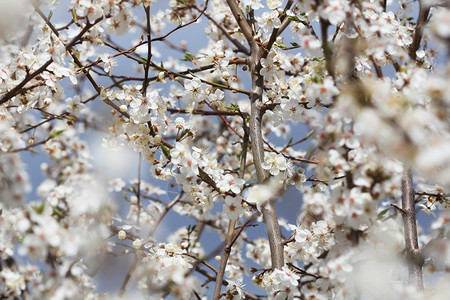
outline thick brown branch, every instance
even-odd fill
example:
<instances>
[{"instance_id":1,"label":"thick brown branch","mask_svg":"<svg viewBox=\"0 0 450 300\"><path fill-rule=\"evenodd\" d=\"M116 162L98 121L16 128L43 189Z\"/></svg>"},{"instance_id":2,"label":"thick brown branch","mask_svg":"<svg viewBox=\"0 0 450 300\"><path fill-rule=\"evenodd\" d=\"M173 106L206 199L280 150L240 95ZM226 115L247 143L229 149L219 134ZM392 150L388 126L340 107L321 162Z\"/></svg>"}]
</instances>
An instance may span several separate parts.
<instances>
[{"instance_id":1,"label":"thick brown branch","mask_svg":"<svg viewBox=\"0 0 450 300\"><path fill-rule=\"evenodd\" d=\"M411 59L416 60L416 51L419 49L423 33L423 28L427 21L430 9L430 7L425 7L423 3L423 1L419 1L420 5L420 9L418 18L415 30L413 41L409 49L409 55Z\"/></svg>"},{"instance_id":2,"label":"thick brown branch","mask_svg":"<svg viewBox=\"0 0 450 300\"><path fill-rule=\"evenodd\" d=\"M264 160L264 144L262 134L262 110L263 106L262 101L262 97L264 85L264 78L259 72L261 67L259 62L262 54L261 50L255 43L251 43L251 49L252 53L251 57L252 89L250 97L251 101L250 134L254 163L259 183L263 185L268 177L267 171L262 168L262 164ZM275 199L271 199L267 205L262 210L264 223L265 223L268 236L271 253L272 269L281 269L284 264L284 256L280 230L276 212L273 201Z\"/></svg>"},{"instance_id":3,"label":"thick brown branch","mask_svg":"<svg viewBox=\"0 0 450 300\"><path fill-rule=\"evenodd\" d=\"M421 257L418 244L417 229L415 205L414 190L412 178L412 171L409 169L404 171L402 182L402 214L404 225L404 229L406 250L409 272L409 282L415 284L418 289L423 290L423 277L422 272L423 260Z\"/></svg>"},{"instance_id":4,"label":"thick brown branch","mask_svg":"<svg viewBox=\"0 0 450 300\"><path fill-rule=\"evenodd\" d=\"M238 4L236 0L227 0L227 2L233 15L239 26L244 36L249 44L252 44L254 40L253 32L250 26L245 18L245 16L243 16Z\"/></svg>"}]
</instances>

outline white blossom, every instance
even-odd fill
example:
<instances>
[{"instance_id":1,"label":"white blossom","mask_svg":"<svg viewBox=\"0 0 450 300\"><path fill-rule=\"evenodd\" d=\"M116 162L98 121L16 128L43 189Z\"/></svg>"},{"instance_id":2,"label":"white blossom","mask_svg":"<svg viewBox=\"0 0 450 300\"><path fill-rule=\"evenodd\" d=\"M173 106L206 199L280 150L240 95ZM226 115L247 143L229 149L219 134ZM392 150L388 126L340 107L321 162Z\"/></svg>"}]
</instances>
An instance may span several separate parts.
<instances>
[{"instance_id":1,"label":"white blossom","mask_svg":"<svg viewBox=\"0 0 450 300\"><path fill-rule=\"evenodd\" d=\"M228 216L231 220L235 220L239 218L244 212L244 208L242 206L242 198L239 196L236 197L228 196L225 198L224 211Z\"/></svg>"},{"instance_id":2,"label":"white blossom","mask_svg":"<svg viewBox=\"0 0 450 300\"><path fill-rule=\"evenodd\" d=\"M261 17L256 18L258 22L259 26L263 28L265 32L269 32L273 30L274 28L278 28L281 26L281 22L279 18L279 14L278 11L274 10L270 12L264 12Z\"/></svg>"}]
</instances>

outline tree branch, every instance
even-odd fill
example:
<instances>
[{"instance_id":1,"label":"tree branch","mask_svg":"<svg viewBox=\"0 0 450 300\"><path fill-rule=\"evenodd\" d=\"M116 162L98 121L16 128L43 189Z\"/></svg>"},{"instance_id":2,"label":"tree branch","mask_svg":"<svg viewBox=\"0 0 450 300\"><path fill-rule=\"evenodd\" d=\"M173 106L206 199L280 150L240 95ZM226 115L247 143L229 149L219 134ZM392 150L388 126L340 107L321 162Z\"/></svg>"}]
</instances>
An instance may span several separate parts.
<instances>
[{"instance_id":1,"label":"tree branch","mask_svg":"<svg viewBox=\"0 0 450 300\"><path fill-rule=\"evenodd\" d=\"M425 7L423 3L423 1L419 1L420 7L419 15L418 18L415 30L413 41L409 49L409 55L411 59L416 60L416 51L419 49L422 37L423 32L423 28L427 21L430 9L430 7Z\"/></svg>"},{"instance_id":2,"label":"tree branch","mask_svg":"<svg viewBox=\"0 0 450 300\"><path fill-rule=\"evenodd\" d=\"M250 97L251 102L250 132L253 158L259 184L264 184L268 177L267 171L262 168L262 164L264 160L264 145L262 133L262 107L263 109L262 97L264 85L264 78L259 72L261 68L260 61L262 55L262 51L256 43L252 41L251 48L251 66L250 66L252 81L252 88ZM262 208L263 218L267 231L271 253L272 269L281 269L284 264L284 256L280 230L276 212L273 201L275 199L271 199L267 205Z\"/></svg>"},{"instance_id":3,"label":"tree branch","mask_svg":"<svg viewBox=\"0 0 450 300\"><path fill-rule=\"evenodd\" d=\"M147 92L147 88L149 84L149 79L148 81L149 74L150 64L152 56L152 52L151 29L151 25L150 16L151 12L150 9L151 5L149 5L145 7L144 8L146 16L146 22L147 44L147 58L146 62L144 66L144 80L142 90L143 96L145 97Z\"/></svg>"},{"instance_id":4,"label":"tree branch","mask_svg":"<svg viewBox=\"0 0 450 300\"><path fill-rule=\"evenodd\" d=\"M405 242L409 273L409 282L414 283L419 290L423 290L423 277L422 273L423 259L420 254L418 243L416 217L414 193L414 190L412 178L412 173L411 169L404 170L402 181L402 214L404 225Z\"/></svg>"},{"instance_id":5,"label":"tree branch","mask_svg":"<svg viewBox=\"0 0 450 300\"><path fill-rule=\"evenodd\" d=\"M39 68L34 72L23 79L19 84L4 95L0 100L0 105L6 102L17 95L17 94L21 93L21 89L30 81L40 74L45 71L50 64L54 62L52 58L46 62ZM70 52L72 48L82 37L86 32L96 24L102 20L102 18L98 18L94 23L90 23L85 26L80 32L77 36L75 36L70 43L66 45L66 50ZM43 17L47 24L51 24L45 16L40 9L36 5L36 11ZM59 32L52 26L50 27L53 28L56 35L59 36Z\"/></svg>"},{"instance_id":6,"label":"tree branch","mask_svg":"<svg viewBox=\"0 0 450 300\"><path fill-rule=\"evenodd\" d=\"M220 299L221 289L222 283L229 256L230 255L232 246L235 240L234 236L236 224L236 220L230 220L228 228L227 233L224 250L223 251L222 257L217 275L214 292L213 299L216 300ZM244 178L246 161L248 143L249 141L248 131L245 124L245 120L243 117L243 124L245 133L242 144L241 161L239 174L239 178Z\"/></svg>"},{"instance_id":7,"label":"tree branch","mask_svg":"<svg viewBox=\"0 0 450 300\"><path fill-rule=\"evenodd\" d=\"M247 41L250 45L254 42L253 32L250 26L247 22L245 18L242 14L241 10L236 0L227 0L227 2L233 15L239 26L243 34Z\"/></svg>"}]
</instances>

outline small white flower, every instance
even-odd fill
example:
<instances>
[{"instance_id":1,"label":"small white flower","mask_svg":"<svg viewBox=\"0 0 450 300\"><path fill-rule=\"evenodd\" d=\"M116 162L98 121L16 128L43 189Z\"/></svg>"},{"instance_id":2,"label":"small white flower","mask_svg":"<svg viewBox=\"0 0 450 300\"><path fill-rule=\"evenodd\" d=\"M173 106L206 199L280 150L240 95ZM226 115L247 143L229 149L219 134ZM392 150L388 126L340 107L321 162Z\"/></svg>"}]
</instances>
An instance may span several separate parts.
<instances>
[{"instance_id":1,"label":"small white flower","mask_svg":"<svg viewBox=\"0 0 450 300\"><path fill-rule=\"evenodd\" d=\"M266 170L269 170L270 174L275 176L279 174L281 172L279 171L284 171L288 168L288 164L286 163L286 159L281 155L277 154L273 152L270 152L265 154L265 158L263 163L262 164L262 168Z\"/></svg>"},{"instance_id":2,"label":"small white flower","mask_svg":"<svg viewBox=\"0 0 450 300\"><path fill-rule=\"evenodd\" d=\"M267 0L267 6L268 8L273 10L278 8L283 4L283 0Z\"/></svg>"},{"instance_id":3,"label":"small white flower","mask_svg":"<svg viewBox=\"0 0 450 300\"><path fill-rule=\"evenodd\" d=\"M231 174L226 174L221 181L218 182L217 185L221 192L225 193L231 190L233 193L238 194L240 193L242 187L245 182L245 180L236 177Z\"/></svg>"},{"instance_id":4,"label":"small white flower","mask_svg":"<svg viewBox=\"0 0 450 300\"><path fill-rule=\"evenodd\" d=\"M170 150L172 164L173 163L176 164L180 164L181 162L185 160L188 155L188 151L183 143L177 142L179 143L176 143L174 148Z\"/></svg>"},{"instance_id":5,"label":"small white flower","mask_svg":"<svg viewBox=\"0 0 450 300\"><path fill-rule=\"evenodd\" d=\"M77 117L80 116L81 112L85 109L85 104L81 102L81 99L79 95L76 95L72 98L67 98L66 101L66 107L67 111L71 113Z\"/></svg>"},{"instance_id":6,"label":"small white flower","mask_svg":"<svg viewBox=\"0 0 450 300\"><path fill-rule=\"evenodd\" d=\"M261 0L243 0L243 4L246 6L250 6L252 9L256 10L260 8L261 8L265 7L261 4Z\"/></svg>"},{"instance_id":7,"label":"small white flower","mask_svg":"<svg viewBox=\"0 0 450 300\"><path fill-rule=\"evenodd\" d=\"M269 32L273 30L274 28L278 28L281 26L281 22L279 18L279 14L278 11L273 10L275 11L265 12L264 12L261 17L257 17L256 19L260 27L261 27L265 30L263 31Z\"/></svg>"},{"instance_id":8,"label":"small white flower","mask_svg":"<svg viewBox=\"0 0 450 300\"><path fill-rule=\"evenodd\" d=\"M183 100L188 104L194 103L198 103L206 99L208 86L199 79L199 78L196 77L189 81L185 84L185 93L183 97Z\"/></svg>"},{"instance_id":9,"label":"small white flower","mask_svg":"<svg viewBox=\"0 0 450 300\"><path fill-rule=\"evenodd\" d=\"M229 300L228 295L233 295L233 298L230 299L234 300L243 299L245 298L244 290L243 289L244 285L241 283L237 281L230 281L229 279L227 286L227 300L228 298Z\"/></svg>"},{"instance_id":10,"label":"small white flower","mask_svg":"<svg viewBox=\"0 0 450 300\"><path fill-rule=\"evenodd\" d=\"M114 66L118 66L117 61L114 57L110 55L104 54L105 55L101 55L100 57L104 64L103 67L104 71L110 75L112 74L112 67Z\"/></svg>"},{"instance_id":11,"label":"small white flower","mask_svg":"<svg viewBox=\"0 0 450 300\"><path fill-rule=\"evenodd\" d=\"M335 85L333 79L328 77L323 79L323 83L314 83L309 86L306 92L306 96L308 100L312 103L316 103L316 104L320 103L326 105L331 104L334 96L338 95L339 91Z\"/></svg>"},{"instance_id":12,"label":"small white flower","mask_svg":"<svg viewBox=\"0 0 450 300\"><path fill-rule=\"evenodd\" d=\"M231 220L236 220L243 214L245 210L242 206L242 198L239 196L236 197L228 196L225 199L225 203L223 209L230 219Z\"/></svg>"}]
</instances>

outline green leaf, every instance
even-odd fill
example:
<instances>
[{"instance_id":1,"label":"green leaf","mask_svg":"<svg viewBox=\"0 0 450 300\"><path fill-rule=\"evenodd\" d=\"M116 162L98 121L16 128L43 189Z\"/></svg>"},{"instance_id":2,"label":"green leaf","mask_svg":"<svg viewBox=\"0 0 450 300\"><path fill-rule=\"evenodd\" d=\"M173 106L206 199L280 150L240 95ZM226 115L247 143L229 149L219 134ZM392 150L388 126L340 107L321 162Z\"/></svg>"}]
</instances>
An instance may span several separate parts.
<instances>
[{"instance_id":1,"label":"green leaf","mask_svg":"<svg viewBox=\"0 0 450 300\"><path fill-rule=\"evenodd\" d=\"M186 50L184 58L179 59L182 61L191 61L195 59L196 58L195 55L187 51Z\"/></svg>"},{"instance_id":2,"label":"green leaf","mask_svg":"<svg viewBox=\"0 0 450 300\"><path fill-rule=\"evenodd\" d=\"M33 148L29 148L28 150L33 153L35 154L39 154L39 151L37 149Z\"/></svg>"},{"instance_id":3,"label":"green leaf","mask_svg":"<svg viewBox=\"0 0 450 300\"><path fill-rule=\"evenodd\" d=\"M287 18L291 21L297 22L301 22L301 20L296 16L290 16Z\"/></svg>"},{"instance_id":4,"label":"green leaf","mask_svg":"<svg viewBox=\"0 0 450 300\"><path fill-rule=\"evenodd\" d=\"M59 136L64 132L64 128L63 130L53 130L50 134L50 138L54 138Z\"/></svg>"},{"instance_id":5,"label":"green leaf","mask_svg":"<svg viewBox=\"0 0 450 300\"><path fill-rule=\"evenodd\" d=\"M240 108L238 104L236 104L232 103L230 106L227 106L223 107L229 110L234 111L235 111L235 112L240 110Z\"/></svg>"},{"instance_id":6,"label":"green leaf","mask_svg":"<svg viewBox=\"0 0 450 300\"><path fill-rule=\"evenodd\" d=\"M42 214L45 208L45 203L43 202L38 206L33 207L33 209L37 212L35 213Z\"/></svg>"},{"instance_id":7,"label":"green leaf","mask_svg":"<svg viewBox=\"0 0 450 300\"><path fill-rule=\"evenodd\" d=\"M280 49L287 49L288 47L288 46L281 44L279 44L275 43L274 46Z\"/></svg>"},{"instance_id":8,"label":"green leaf","mask_svg":"<svg viewBox=\"0 0 450 300\"><path fill-rule=\"evenodd\" d=\"M389 208L382 210L377 216L377 220L381 220L388 211L390 209Z\"/></svg>"},{"instance_id":9,"label":"green leaf","mask_svg":"<svg viewBox=\"0 0 450 300\"><path fill-rule=\"evenodd\" d=\"M291 45L295 47L298 47L300 45L295 42L290 42Z\"/></svg>"},{"instance_id":10,"label":"green leaf","mask_svg":"<svg viewBox=\"0 0 450 300\"><path fill-rule=\"evenodd\" d=\"M312 81L315 83L321 83L322 81L322 79L319 75L315 74L312 76Z\"/></svg>"},{"instance_id":11,"label":"green leaf","mask_svg":"<svg viewBox=\"0 0 450 300\"><path fill-rule=\"evenodd\" d=\"M186 134L190 132L190 129L185 129L181 134L180 139L183 138Z\"/></svg>"},{"instance_id":12,"label":"green leaf","mask_svg":"<svg viewBox=\"0 0 450 300\"><path fill-rule=\"evenodd\" d=\"M51 9L48 16L49 17L47 17L49 21L50 21L50 20L53 15L53 11Z\"/></svg>"},{"instance_id":13,"label":"green leaf","mask_svg":"<svg viewBox=\"0 0 450 300\"><path fill-rule=\"evenodd\" d=\"M64 217L64 213L57 209L58 208L52 207L52 215L55 215L59 217L57 218L61 218L60 219Z\"/></svg>"},{"instance_id":14,"label":"green leaf","mask_svg":"<svg viewBox=\"0 0 450 300\"><path fill-rule=\"evenodd\" d=\"M169 159L169 160L171 159L170 150L163 144L159 145L161 146L161 149L165 157Z\"/></svg>"},{"instance_id":15,"label":"green leaf","mask_svg":"<svg viewBox=\"0 0 450 300\"><path fill-rule=\"evenodd\" d=\"M78 24L78 21L76 11L74 7L71 11L73 20L74 20L75 24Z\"/></svg>"}]
</instances>

